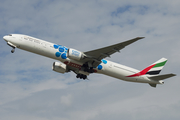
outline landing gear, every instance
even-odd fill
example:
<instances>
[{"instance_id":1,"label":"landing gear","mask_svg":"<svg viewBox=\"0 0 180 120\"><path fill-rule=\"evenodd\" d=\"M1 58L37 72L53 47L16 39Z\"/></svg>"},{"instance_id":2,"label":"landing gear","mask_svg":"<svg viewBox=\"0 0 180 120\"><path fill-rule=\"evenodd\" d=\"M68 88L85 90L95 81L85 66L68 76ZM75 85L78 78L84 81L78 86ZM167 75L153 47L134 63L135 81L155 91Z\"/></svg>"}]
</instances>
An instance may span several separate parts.
<instances>
[{"instance_id":1,"label":"landing gear","mask_svg":"<svg viewBox=\"0 0 180 120\"><path fill-rule=\"evenodd\" d=\"M90 73L94 73L93 67L90 67L89 72Z\"/></svg>"},{"instance_id":2,"label":"landing gear","mask_svg":"<svg viewBox=\"0 0 180 120\"><path fill-rule=\"evenodd\" d=\"M8 45L13 48L11 51L11 53L14 53L15 52L15 48L16 48L12 43L8 42L7 41L7 45Z\"/></svg>"},{"instance_id":3,"label":"landing gear","mask_svg":"<svg viewBox=\"0 0 180 120\"><path fill-rule=\"evenodd\" d=\"M80 70L81 71L88 72L84 74L90 73L94 73L95 72L93 68L94 67L88 67L93 65L90 65L86 62L87 63L83 64ZM87 79L87 75L81 74L78 72L79 73L76 72L77 75L76 78L85 79L83 80Z\"/></svg>"},{"instance_id":4,"label":"landing gear","mask_svg":"<svg viewBox=\"0 0 180 120\"><path fill-rule=\"evenodd\" d=\"M12 48L11 53L14 53L15 52L15 48L13 46L13 50Z\"/></svg>"},{"instance_id":5,"label":"landing gear","mask_svg":"<svg viewBox=\"0 0 180 120\"><path fill-rule=\"evenodd\" d=\"M92 73L94 73L93 67L89 67L87 63L85 64L83 64L81 69L85 72Z\"/></svg>"},{"instance_id":6,"label":"landing gear","mask_svg":"<svg viewBox=\"0 0 180 120\"><path fill-rule=\"evenodd\" d=\"M82 74L77 74L76 78L85 79L83 80L87 79L87 76Z\"/></svg>"},{"instance_id":7,"label":"landing gear","mask_svg":"<svg viewBox=\"0 0 180 120\"><path fill-rule=\"evenodd\" d=\"M84 72L93 73L94 73L93 67L91 68L84 68Z\"/></svg>"}]
</instances>

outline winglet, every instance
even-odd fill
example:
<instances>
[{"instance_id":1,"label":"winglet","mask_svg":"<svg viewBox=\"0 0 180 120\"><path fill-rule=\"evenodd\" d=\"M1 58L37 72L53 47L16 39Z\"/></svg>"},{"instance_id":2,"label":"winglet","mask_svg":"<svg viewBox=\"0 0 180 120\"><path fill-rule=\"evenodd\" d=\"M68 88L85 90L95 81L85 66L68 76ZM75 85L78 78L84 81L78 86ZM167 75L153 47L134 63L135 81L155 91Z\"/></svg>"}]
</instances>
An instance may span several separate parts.
<instances>
[{"instance_id":1,"label":"winglet","mask_svg":"<svg viewBox=\"0 0 180 120\"><path fill-rule=\"evenodd\" d=\"M137 39L142 39L146 37L144 37L137 37Z\"/></svg>"}]
</instances>

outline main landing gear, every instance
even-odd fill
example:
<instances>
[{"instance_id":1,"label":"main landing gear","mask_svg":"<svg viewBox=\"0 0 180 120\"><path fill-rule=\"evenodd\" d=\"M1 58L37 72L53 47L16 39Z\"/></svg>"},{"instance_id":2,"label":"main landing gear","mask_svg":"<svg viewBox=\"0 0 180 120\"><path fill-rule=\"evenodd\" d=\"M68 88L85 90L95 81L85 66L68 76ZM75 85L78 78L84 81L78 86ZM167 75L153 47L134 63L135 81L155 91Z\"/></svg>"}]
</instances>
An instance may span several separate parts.
<instances>
[{"instance_id":1,"label":"main landing gear","mask_svg":"<svg viewBox=\"0 0 180 120\"><path fill-rule=\"evenodd\" d=\"M88 63L86 63L82 65L81 70L82 71L89 73L94 73L95 72L93 68L94 67L89 67ZM83 80L87 79L87 75L77 73L77 74L76 78L85 79Z\"/></svg>"},{"instance_id":2,"label":"main landing gear","mask_svg":"<svg viewBox=\"0 0 180 120\"><path fill-rule=\"evenodd\" d=\"M89 68L84 68L84 72L93 73L94 73L93 67Z\"/></svg>"},{"instance_id":3,"label":"main landing gear","mask_svg":"<svg viewBox=\"0 0 180 120\"><path fill-rule=\"evenodd\" d=\"M89 67L87 63L86 63L82 65L81 70L85 71L83 72L94 73L93 67Z\"/></svg>"},{"instance_id":4,"label":"main landing gear","mask_svg":"<svg viewBox=\"0 0 180 120\"><path fill-rule=\"evenodd\" d=\"M87 76L82 74L77 74L76 78L85 79L83 80L87 79Z\"/></svg>"}]
</instances>

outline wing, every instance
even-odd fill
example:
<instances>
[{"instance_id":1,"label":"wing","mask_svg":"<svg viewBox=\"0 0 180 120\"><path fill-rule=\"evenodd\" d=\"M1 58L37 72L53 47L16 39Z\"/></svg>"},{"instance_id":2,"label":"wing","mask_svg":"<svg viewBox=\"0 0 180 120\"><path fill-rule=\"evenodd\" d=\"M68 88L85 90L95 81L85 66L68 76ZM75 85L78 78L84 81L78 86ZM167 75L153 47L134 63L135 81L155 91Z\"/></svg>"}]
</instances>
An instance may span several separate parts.
<instances>
[{"instance_id":1,"label":"wing","mask_svg":"<svg viewBox=\"0 0 180 120\"><path fill-rule=\"evenodd\" d=\"M123 42L113 45L98 49L86 52L83 53L88 56L88 60L87 58L84 62L86 61L87 62L93 62L92 65L93 63L93 67L95 67L99 64L101 60L107 57L111 57L109 56L115 53L115 52L119 52L119 51L127 46L132 43L144 38L145 37L139 37Z\"/></svg>"},{"instance_id":2,"label":"wing","mask_svg":"<svg viewBox=\"0 0 180 120\"><path fill-rule=\"evenodd\" d=\"M84 52L85 54L91 56L96 59L99 60L104 59L102 58L110 57L110 55L115 54L113 53L118 52L125 47L130 44L137 41L138 40L145 38L143 37L139 37L123 42L117 44L102 48L86 52Z\"/></svg>"}]
</instances>

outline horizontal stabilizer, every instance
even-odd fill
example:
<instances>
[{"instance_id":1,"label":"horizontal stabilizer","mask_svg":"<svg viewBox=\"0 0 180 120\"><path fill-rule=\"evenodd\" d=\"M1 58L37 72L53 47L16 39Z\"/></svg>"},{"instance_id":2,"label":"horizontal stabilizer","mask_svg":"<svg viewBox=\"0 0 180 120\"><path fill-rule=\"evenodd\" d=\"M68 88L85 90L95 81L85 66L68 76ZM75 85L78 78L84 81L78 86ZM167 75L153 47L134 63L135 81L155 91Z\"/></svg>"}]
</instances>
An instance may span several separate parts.
<instances>
[{"instance_id":1,"label":"horizontal stabilizer","mask_svg":"<svg viewBox=\"0 0 180 120\"><path fill-rule=\"evenodd\" d=\"M177 75L173 74L163 74L165 75L160 75L156 76L148 77L149 78L152 80L158 81L166 79Z\"/></svg>"}]
</instances>

